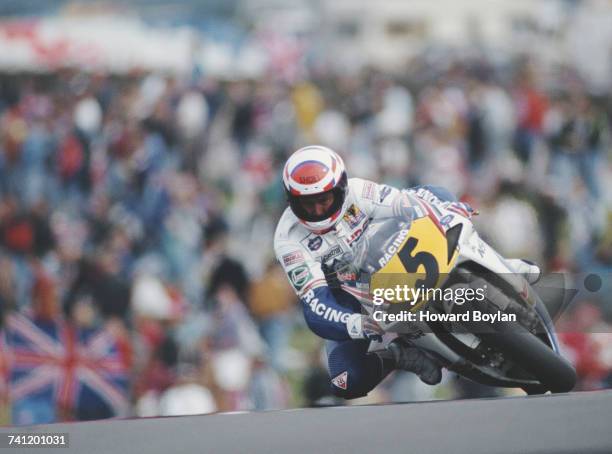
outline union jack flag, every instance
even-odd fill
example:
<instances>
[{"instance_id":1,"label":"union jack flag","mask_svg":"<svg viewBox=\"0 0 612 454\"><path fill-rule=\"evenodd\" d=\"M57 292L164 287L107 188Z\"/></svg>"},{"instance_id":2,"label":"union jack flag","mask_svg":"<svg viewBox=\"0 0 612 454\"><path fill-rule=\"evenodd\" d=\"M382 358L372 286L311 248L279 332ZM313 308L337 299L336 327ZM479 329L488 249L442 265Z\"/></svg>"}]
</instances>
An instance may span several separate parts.
<instances>
[{"instance_id":1,"label":"union jack flag","mask_svg":"<svg viewBox=\"0 0 612 454\"><path fill-rule=\"evenodd\" d=\"M120 353L115 337L106 330L91 330L77 329L63 320L53 321L33 320L23 315L14 313L8 316L6 322L6 340L10 357L9 364L9 394L13 407L33 396L55 409L56 414L67 411L78 419L93 419L97 417L126 416L128 409L128 368Z\"/></svg>"}]
</instances>

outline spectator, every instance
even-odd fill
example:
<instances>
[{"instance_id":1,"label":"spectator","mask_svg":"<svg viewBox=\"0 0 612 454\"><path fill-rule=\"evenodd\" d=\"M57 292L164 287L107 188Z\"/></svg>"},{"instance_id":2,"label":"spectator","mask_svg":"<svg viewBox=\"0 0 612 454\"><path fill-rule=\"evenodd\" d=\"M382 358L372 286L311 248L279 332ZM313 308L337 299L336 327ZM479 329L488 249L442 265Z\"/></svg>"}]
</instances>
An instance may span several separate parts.
<instances>
[{"instance_id":1,"label":"spectator","mask_svg":"<svg viewBox=\"0 0 612 454\"><path fill-rule=\"evenodd\" d=\"M300 398L288 399L286 374L299 383L306 374L309 404L325 402L326 393L318 389L319 370L307 358L319 352L315 344L305 354L288 347L290 339L308 345L293 317L294 297L277 267L268 260L274 224L285 205L279 172L286 154L314 137L337 146L355 175L404 187L418 183L441 184L479 208L478 231L503 254L544 260L548 269L607 272L610 267L610 218L609 93L593 100L584 85L539 70L534 61L502 64L483 56L478 62L448 54L443 65L427 50L415 58L400 81L378 70L338 74L323 66L304 66L303 79L290 85L270 77L227 80L209 75L185 80L155 73L86 75L70 69L35 75L0 75L0 312L35 310L51 317L58 302L80 328L108 327L117 335L124 358L134 358L133 397L144 414L154 414L286 406ZM580 336L574 358L584 376L583 387L609 386L610 363L588 356L609 341ZM201 402L195 409L183 405L191 394ZM502 76L510 71L519 75L511 81ZM604 304L599 319L612 311ZM464 387L465 396L481 391Z\"/></svg>"},{"instance_id":2,"label":"spectator","mask_svg":"<svg viewBox=\"0 0 612 454\"><path fill-rule=\"evenodd\" d=\"M278 370L283 372L286 368L284 364L289 341L293 314L296 301L295 294L287 281L285 274L275 261L269 263L266 271L263 277L252 284L250 289L249 308L251 313L258 323L261 335L268 345L271 364Z\"/></svg>"}]
</instances>

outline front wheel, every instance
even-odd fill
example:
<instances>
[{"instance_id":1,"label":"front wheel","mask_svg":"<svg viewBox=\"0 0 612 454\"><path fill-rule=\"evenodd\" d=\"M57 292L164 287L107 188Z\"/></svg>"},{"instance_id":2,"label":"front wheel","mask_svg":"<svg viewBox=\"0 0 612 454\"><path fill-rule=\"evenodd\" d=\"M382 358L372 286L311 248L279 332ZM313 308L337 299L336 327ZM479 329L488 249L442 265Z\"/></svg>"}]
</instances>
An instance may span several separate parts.
<instances>
[{"instance_id":1,"label":"front wheel","mask_svg":"<svg viewBox=\"0 0 612 454\"><path fill-rule=\"evenodd\" d=\"M543 338L533 333L519 322L499 322L491 323L483 321L474 321L471 316L468 321L463 321L462 325L481 339L484 346L488 347L500 353L525 374L537 380L542 386L532 386L525 391L529 394L536 393L542 393L549 389L552 393L568 392L572 390L576 382L576 373L572 365L565 359L558 354L545 342ZM504 281L478 269L472 268L467 280L472 284L486 285L497 290L487 294L491 296L484 300L476 303L476 309L485 312L495 312L502 307L508 307L508 300L514 300L516 305L522 299L511 287L506 285ZM467 307L459 307L455 305L452 310L466 311ZM493 301L494 298L507 300Z\"/></svg>"},{"instance_id":2,"label":"front wheel","mask_svg":"<svg viewBox=\"0 0 612 454\"><path fill-rule=\"evenodd\" d=\"M477 333L484 343L498 351L530 375L537 379L547 389L554 393L568 392L572 390L576 382L576 372L570 363L556 353L540 339L516 322L499 322L495 324L475 322L464 322L470 330ZM543 392L541 388L536 391Z\"/></svg>"}]
</instances>

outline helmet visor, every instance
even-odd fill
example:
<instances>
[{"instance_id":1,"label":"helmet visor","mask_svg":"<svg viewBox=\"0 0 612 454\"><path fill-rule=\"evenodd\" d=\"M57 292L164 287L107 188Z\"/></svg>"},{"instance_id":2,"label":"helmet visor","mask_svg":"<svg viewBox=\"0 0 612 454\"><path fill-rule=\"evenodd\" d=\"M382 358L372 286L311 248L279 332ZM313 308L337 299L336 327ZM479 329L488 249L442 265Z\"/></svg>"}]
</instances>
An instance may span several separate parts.
<instances>
[{"instance_id":1,"label":"helmet visor","mask_svg":"<svg viewBox=\"0 0 612 454\"><path fill-rule=\"evenodd\" d=\"M298 196L288 192L288 197L290 206L295 215L301 220L309 222L318 222L323 221L331 217L340 210L344 202L346 195L346 176L344 175L340 183L334 188L328 191L319 194Z\"/></svg>"}]
</instances>

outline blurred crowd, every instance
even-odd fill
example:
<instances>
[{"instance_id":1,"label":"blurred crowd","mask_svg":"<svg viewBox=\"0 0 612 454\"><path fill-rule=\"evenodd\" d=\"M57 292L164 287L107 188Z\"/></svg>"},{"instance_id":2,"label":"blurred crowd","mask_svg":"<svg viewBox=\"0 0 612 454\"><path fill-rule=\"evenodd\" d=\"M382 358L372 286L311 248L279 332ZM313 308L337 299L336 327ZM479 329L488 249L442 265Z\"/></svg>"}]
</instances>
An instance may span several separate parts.
<instances>
[{"instance_id":1,"label":"blurred crowd","mask_svg":"<svg viewBox=\"0 0 612 454\"><path fill-rule=\"evenodd\" d=\"M49 324L66 321L77 330L104 330L111 333L127 384L122 390L128 415L153 416L250 409L283 408L332 402L318 340L306 332L296 299L273 255L272 238L276 223L285 207L280 170L286 156L301 145L318 142L341 152L352 175L402 187L424 184L443 185L481 211L475 222L484 237L505 256L534 259L548 272L599 273L602 289L580 291L561 335L567 353L579 367L579 389L594 389L612 385L612 302L603 296L612 283L612 171L610 156L610 96L591 95L571 68L563 68L555 75L544 73L528 58L500 68L487 61L448 61L436 66L423 55L411 62L403 74L392 76L371 68L350 76L319 68L291 83L272 77L253 80L217 80L195 72L188 80L160 74L134 73L123 77L65 69L49 74L0 74L0 305L6 332L10 331L10 314L22 314L44 331ZM434 395L408 375L395 374L370 396L370 401L411 400L427 397L463 397L493 393L449 377ZM52 413L44 399L25 394L11 412L14 424L70 419L94 419L115 415L108 406Z\"/></svg>"}]
</instances>

